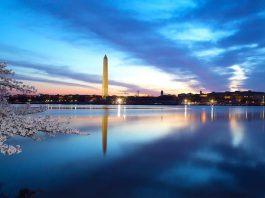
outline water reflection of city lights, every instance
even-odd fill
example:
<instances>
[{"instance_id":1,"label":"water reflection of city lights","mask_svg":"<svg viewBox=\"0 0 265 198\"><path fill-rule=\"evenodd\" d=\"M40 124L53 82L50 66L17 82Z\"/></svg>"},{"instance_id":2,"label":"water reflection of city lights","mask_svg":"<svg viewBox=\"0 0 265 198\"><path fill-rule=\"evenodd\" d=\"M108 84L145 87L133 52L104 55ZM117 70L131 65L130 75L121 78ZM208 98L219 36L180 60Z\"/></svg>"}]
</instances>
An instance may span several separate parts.
<instances>
[{"instance_id":1,"label":"water reflection of city lights","mask_svg":"<svg viewBox=\"0 0 265 198\"><path fill-rule=\"evenodd\" d=\"M120 117L121 115L121 105L119 103L117 110L117 116Z\"/></svg>"},{"instance_id":2,"label":"water reflection of city lights","mask_svg":"<svg viewBox=\"0 0 265 198\"><path fill-rule=\"evenodd\" d=\"M243 127L242 123L238 122L237 118L235 114L231 114L231 117L229 119L231 135L232 135L232 142L233 146L237 147L243 140L244 136L244 125Z\"/></svg>"},{"instance_id":3,"label":"water reflection of city lights","mask_svg":"<svg viewBox=\"0 0 265 198\"><path fill-rule=\"evenodd\" d=\"M126 119L126 107L124 107L123 110L123 118Z\"/></svg>"},{"instance_id":4,"label":"water reflection of city lights","mask_svg":"<svg viewBox=\"0 0 265 198\"><path fill-rule=\"evenodd\" d=\"M185 105L184 112L184 117L186 121L187 115L187 105Z\"/></svg>"},{"instance_id":5,"label":"water reflection of city lights","mask_svg":"<svg viewBox=\"0 0 265 198\"><path fill-rule=\"evenodd\" d=\"M213 122L214 118L214 106L211 106L211 119Z\"/></svg>"},{"instance_id":6,"label":"water reflection of city lights","mask_svg":"<svg viewBox=\"0 0 265 198\"><path fill-rule=\"evenodd\" d=\"M207 115L204 109L201 113L201 121L202 123L206 123L207 119Z\"/></svg>"}]
</instances>

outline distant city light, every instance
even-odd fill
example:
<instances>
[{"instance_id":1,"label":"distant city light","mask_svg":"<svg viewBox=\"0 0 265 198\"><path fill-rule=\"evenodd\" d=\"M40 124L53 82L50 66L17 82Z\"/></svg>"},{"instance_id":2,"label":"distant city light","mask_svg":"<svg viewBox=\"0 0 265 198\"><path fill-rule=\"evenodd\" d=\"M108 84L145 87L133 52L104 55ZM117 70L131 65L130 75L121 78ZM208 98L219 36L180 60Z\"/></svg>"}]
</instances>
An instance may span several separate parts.
<instances>
[{"instance_id":1,"label":"distant city light","mask_svg":"<svg viewBox=\"0 0 265 198\"><path fill-rule=\"evenodd\" d=\"M210 101L211 106L212 105L213 105L215 101L212 99Z\"/></svg>"},{"instance_id":2,"label":"distant city light","mask_svg":"<svg viewBox=\"0 0 265 198\"><path fill-rule=\"evenodd\" d=\"M117 104L121 104L123 100L120 98L119 98L116 100Z\"/></svg>"}]
</instances>

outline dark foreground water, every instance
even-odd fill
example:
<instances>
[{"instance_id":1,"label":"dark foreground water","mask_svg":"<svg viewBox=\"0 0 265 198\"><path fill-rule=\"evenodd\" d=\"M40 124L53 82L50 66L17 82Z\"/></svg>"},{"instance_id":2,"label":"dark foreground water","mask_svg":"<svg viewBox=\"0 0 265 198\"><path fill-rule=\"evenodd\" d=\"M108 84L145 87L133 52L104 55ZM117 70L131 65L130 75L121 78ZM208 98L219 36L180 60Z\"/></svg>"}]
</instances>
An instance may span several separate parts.
<instances>
[{"instance_id":1,"label":"dark foreground water","mask_svg":"<svg viewBox=\"0 0 265 198\"><path fill-rule=\"evenodd\" d=\"M111 106L117 109L57 110L50 110L42 114L54 116L59 119L71 118L71 126L75 127L84 132L89 132L90 136L58 135L54 137L46 137L41 143L25 138L13 138L9 143L21 144L23 151L20 155L6 156L0 155L0 197L6 195L13 197L18 195L19 191L29 192L36 193L36 197L153 197L265 197L265 115L263 107L221 107L199 106L195 107L173 106L133 106Z\"/></svg>"}]
</instances>

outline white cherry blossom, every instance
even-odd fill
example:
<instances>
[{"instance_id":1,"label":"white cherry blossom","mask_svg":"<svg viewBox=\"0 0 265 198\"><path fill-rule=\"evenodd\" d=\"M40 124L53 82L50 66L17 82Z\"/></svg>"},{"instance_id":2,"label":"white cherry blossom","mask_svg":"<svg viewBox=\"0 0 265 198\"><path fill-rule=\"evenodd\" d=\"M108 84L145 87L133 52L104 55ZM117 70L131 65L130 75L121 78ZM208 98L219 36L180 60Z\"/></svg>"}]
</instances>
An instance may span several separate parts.
<instances>
[{"instance_id":1,"label":"white cherry blossom","mask_svg":"<svg viewBox=\"0 0 265 198\"><path fill-rule=\"evenodd\" d=\"M40 137L38 136L38 132L44 132L50 135L53 135L57 133L76 134L80 134L78 130L74 129L68 127L69 121L65 122L61 122L52 118L48 116L39 116L35 115L33 116L30 114L42 112L48 109L44 107L32 107L29 105L23 105L19 107L15 107L7 103L7 98L10 93L10 91L14 90L26 94L30 94L36 92L36 89L33 87L25 85L21 82L17 81L12 78L15 73L10 70L6 69L7 65L0 62L0 152L6 155L19 154L22 150L19 145L9 145L6 143L10 137L17 136L15 135L31 138L35 140L40 140Z\"/></svg>"}]
</instances>

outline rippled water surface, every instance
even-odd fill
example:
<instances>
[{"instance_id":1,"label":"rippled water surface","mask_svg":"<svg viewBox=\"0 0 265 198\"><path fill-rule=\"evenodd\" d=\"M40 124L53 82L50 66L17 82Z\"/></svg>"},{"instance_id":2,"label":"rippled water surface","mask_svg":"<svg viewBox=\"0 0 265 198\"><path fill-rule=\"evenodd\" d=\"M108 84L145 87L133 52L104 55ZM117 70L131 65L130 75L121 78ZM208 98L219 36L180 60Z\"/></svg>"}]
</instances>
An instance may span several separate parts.
<instances>
[{"instance_id":1,"label":"rippled water surface","mask_svg":"<svg viewBox=\"0 0 265 198\"><path fill-rule=\"evenodd\" d=\"M41 114L62 120L71 117L71 126L91 135L86 136L66 135L58 135L54 137L46 137L40 142L25 138L15 137L8 142L12 144L20 144L24 150L21 154L13 156L0 155L0 197L4 195L16 196L21 189L28 189L37 193L37 197L265 197L265 115L263 107L221 107L199 106L111 106L107 108L103 106L92 106L98 108L65 110L52 109Z\"/></svg>"}]
</instances>

